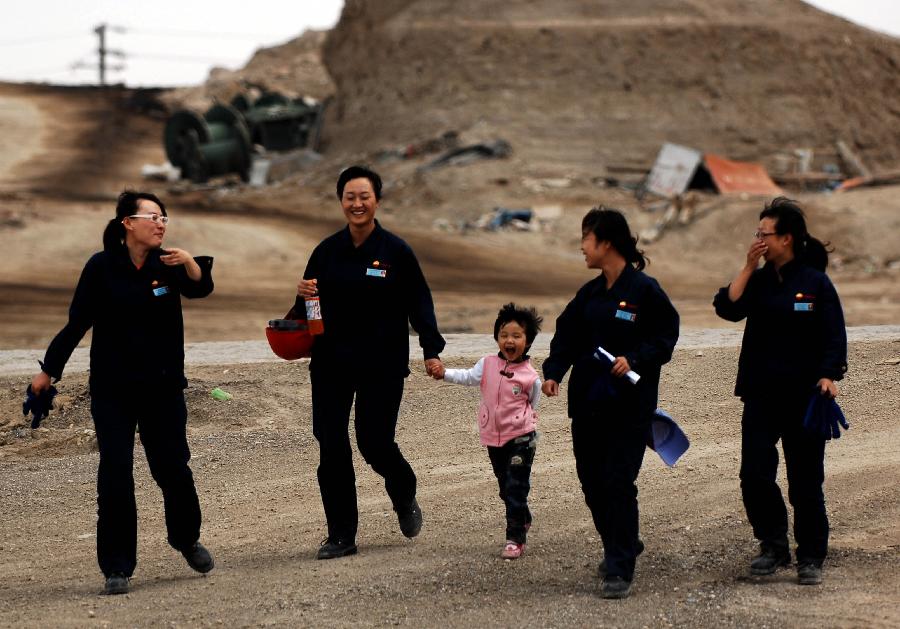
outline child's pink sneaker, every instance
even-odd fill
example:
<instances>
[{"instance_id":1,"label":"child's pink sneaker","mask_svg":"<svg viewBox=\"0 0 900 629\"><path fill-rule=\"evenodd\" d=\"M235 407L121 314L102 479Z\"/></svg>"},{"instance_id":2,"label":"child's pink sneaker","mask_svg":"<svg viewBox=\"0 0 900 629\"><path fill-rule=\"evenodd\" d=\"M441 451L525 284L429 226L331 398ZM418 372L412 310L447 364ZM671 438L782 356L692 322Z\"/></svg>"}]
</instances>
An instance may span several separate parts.
<instances>
[{"instance_id":1,"label":"child's pink sneaker","mask_svg":"<svg viewBox=\"0 0 900 629\"><path fill-rule=\"evenodd\" d=\"M505 547L501 553L501 557L505 559L518 559L524 552L525 548L525 544L507 540Z\"/></svg>"}]
</instances>

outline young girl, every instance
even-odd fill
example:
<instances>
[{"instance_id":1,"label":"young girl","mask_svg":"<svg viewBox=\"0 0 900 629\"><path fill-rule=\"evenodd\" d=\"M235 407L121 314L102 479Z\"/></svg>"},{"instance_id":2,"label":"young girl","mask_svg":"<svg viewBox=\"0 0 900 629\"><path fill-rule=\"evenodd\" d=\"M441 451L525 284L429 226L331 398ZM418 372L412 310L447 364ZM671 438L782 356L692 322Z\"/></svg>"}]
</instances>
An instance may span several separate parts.
<instances>
[{"instance_id":1,"label":"young girl","mask_svg":"<svg viewBox=\"0 0 900 629\"><path fill-rule=\"evenodd\" d=\"M500 495L506 506L507 527L506 534L507 541L501 555L505 559L517 559L525 550L527 532L531 525L532 517L527 502L530 485L530 474L536 446L536 410L541 394L541 379L530 363L527 353L540 329L542 320L533 308L523 309L510 302L500 310L494 325L494 336L499 348L498 354L483 357L470 369L445 369L441 367L433 371L433 377L457 384L481 386L481 402L478 419L481 441L487 448L494 473L499 483Z\"/></svg>"}]
</instances>

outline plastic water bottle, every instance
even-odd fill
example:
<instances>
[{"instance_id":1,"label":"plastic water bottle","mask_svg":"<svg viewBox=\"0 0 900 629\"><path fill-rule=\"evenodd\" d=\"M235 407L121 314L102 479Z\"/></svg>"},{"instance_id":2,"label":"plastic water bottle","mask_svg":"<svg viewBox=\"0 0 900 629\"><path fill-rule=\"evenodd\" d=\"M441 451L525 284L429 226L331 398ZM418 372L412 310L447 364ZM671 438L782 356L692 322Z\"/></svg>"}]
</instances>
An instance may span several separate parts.
<instances>
[{"instance_id":1,"label":"plastic water bottle","mask_svg":"<svg viewBox=\"0 0 900 629\"><path fill-rule=\"evenodd\" d=\"M319 335L324 333L324 325L321 311L320 298L316 296L305 298L305 305L307 318L308 330L311 335Z\"/></svg>"},{"instance_id":2,"label":"plastic water bottle","mask_svg":"<svg viewBox=\"0 0 900 629\"><path fill-rule=\"evenodd\" d=\"M218 401L229 401L234 397L229 393L218 387L212 389L210 393L212 398Z\"/></svg>"}]
</instances>

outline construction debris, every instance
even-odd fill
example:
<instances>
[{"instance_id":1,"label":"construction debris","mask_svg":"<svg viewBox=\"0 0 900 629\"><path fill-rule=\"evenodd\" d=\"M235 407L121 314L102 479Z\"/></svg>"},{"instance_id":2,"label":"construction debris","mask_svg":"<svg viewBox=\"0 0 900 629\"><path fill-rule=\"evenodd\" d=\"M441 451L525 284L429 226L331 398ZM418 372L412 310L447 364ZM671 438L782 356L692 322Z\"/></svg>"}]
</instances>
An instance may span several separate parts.
<instances>
[{"instance_id":1,"label":"construction debris","mask_svg":"<svg viewBox=\"0 0 900 629\"><path fill-rule=\"evenodd\" d=\"M507 158L512 152L511 144L503 139L498 139L492 142L475 144L452 149L427 164L420 167L418 171L422 172L450 165L460 165L481 159L498 159Z\"/></svg>"}]
</instances>

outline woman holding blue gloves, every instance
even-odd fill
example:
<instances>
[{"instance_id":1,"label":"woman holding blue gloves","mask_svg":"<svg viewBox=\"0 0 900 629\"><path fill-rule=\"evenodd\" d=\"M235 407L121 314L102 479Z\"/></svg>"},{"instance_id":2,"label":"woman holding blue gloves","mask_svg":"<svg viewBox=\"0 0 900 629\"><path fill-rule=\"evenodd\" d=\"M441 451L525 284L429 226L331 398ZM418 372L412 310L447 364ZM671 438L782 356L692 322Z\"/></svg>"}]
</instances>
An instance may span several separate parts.
<instances>
[{"instance_id":1,"label":"woman holding blue gloves","mask_svg":"<svg viewBox=\"0 0 900 629\"><path fill-rule=\"evenodd\" d=\"M762 551L749 565L753 575L767 575L791 561L787 535L788 520L786 507L776 480L778 461L777 442L781 439L788 480L788 498L793 507L798 579L800 584L813 585L822 582L822 565L827 553L829 527L823 494L825 441L838 431L836 418L834 427L808 426L821 396L830 402L839 394L836 384L847 370L847 337L840 300L825 271L829 254L823 244L808 233L804 214L795 201L779 196L761 211L758 229L748 251L745 266L728 286L721 288L713 301L717 315L732 322L747 319L740 355L735 393L744 403L742 426L741 490L748 518ZM766 262L758 269L760 258Z\"/></svg>"}]
</instances>

